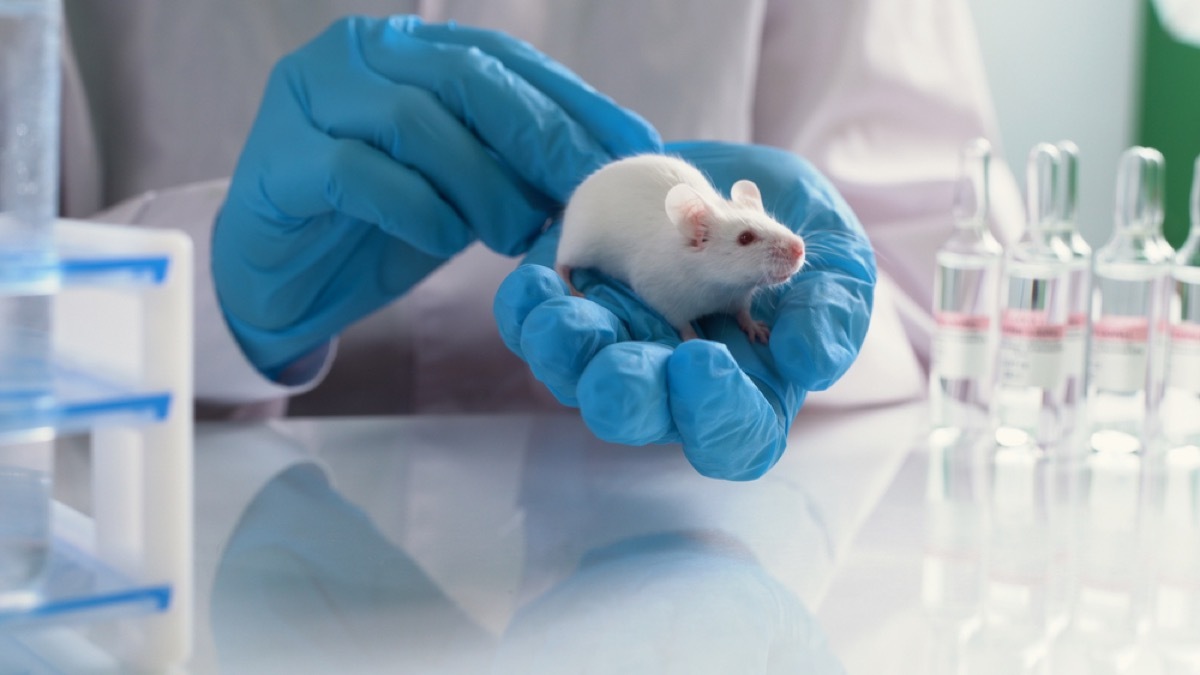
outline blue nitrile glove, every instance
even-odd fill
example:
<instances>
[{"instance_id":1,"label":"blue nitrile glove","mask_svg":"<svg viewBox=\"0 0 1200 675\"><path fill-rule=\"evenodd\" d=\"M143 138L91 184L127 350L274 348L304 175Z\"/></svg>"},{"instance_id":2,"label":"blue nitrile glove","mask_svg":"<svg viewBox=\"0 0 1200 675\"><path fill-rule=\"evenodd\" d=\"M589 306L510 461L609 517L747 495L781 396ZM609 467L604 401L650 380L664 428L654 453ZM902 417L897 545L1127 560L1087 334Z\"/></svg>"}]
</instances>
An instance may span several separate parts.
<instances>
[{"instance_id":1,"label":"blue nitrile glove","mask_svg":"<svg viewBox=\"0 0 1200 675\"><path fill-rule=\"evenodd\" d=\"M525 43L499 33L448 25L424 24L415 17L355 18L340 20L308 44L280 60L273 71L214 230L212 272L226 320L251 362L270 377L303 355L321 347L348 325L392 300L477 238L501 254L522 254L574 188L588 173L615 157L662 147L655 130Z\"/></svg>"},{"instance_id":2,"label":"blue nitrile glove","mask_svg":"<svg viewBox=\"0 0 1200 675\"><path fill-rule=\"evenodd\" d=\"M827 389L846 371L858 353L869 323L876 271L873 252L857 218L829 182L804 160L777 148L691 141L665 148L698 166L726 196L735 180L746 178L758 183L767 211L806 238L807 259L803 270L786 284L757 293L752 314L772 327L769 345L751 344L732 316L714 315L698 321L700 339L680 343L677 332L622 285L589 270L577 270L572 279L586 298L572 297L552 269L560 225L556 224L534 245L525 262L502 283L493 306L502 338L565 405L578 406L588 427L603 440L634 445L680 441L688 460L703 475L733 480L756 479L773 466L783 452L789 427L809 391Z\"/></svg>"}]
</instances>

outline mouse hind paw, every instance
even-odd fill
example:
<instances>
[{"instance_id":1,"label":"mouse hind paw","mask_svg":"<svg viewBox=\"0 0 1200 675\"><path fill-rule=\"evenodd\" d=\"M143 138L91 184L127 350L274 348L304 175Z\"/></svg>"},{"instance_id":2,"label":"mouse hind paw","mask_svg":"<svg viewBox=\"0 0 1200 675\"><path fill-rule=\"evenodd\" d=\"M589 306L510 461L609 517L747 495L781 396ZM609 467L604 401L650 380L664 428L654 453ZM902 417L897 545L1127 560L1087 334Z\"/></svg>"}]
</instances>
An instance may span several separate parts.
<instances>
[{"instance_id":1,"label":"mouse hind paw","mask_svg":"<svg viewBox=\"0 0 1200 675\"><path fill-rule=\"evenodd\" d=\"M555 269L566 285L571 295L582 298L584 296L574 285L571 279L573 268L569 266L559 264L561 265L556 265Z\"/></svg>"}]
</instances>

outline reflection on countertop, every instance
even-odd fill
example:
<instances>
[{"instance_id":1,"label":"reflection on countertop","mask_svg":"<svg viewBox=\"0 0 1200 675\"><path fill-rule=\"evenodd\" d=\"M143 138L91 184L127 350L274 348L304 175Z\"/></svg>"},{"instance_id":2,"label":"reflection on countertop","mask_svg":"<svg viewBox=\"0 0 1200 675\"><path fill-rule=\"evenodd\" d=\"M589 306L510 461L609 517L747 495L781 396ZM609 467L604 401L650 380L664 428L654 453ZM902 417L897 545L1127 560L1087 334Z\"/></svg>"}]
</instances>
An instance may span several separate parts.
<instances>
[{"instance_id":1,"label":"reflection on countertop","mask_svg":"<svg viewBox=\"0 0 1200 675\"><path fill-rule=\"evenodd\" d=\"M877 410L804 416L794 426L788 453L766 477L748 484L717 481L698 476L674 446L625 447L598 442L574 415L316 419L199 426L197 440L197 579L203 627L191 672L318 673L336 672L509 673L620 672L624 673L841 672L810 609L820 603L841 553L888 483L920 427L922 408L899 406Z\"/></svg>"},{"instance_id":2,"label":"reflection on countertop","mask_svg":"<svg viewBox=\"0 0 1200 675\"><path fill-rule=\"evenodd\" d=\"M889 653L893 673L976 675L996 673L1175 675L1200 673L1200 449L1187 447L1147 454L1103 453L1063 456L1025 446L969 441L924 444L908 458L888 493L861 532L819 613L839 654L845 654L849 673L879 672L881 661L870 653ZM877 616L865 626L853 624L852 616L863 613L851 588L876 598ZM899 522L925 524L903 540L888 534ZM871 579L871 570L885 569L905 581L890 583Z\"/></svg>"}]
</instances>

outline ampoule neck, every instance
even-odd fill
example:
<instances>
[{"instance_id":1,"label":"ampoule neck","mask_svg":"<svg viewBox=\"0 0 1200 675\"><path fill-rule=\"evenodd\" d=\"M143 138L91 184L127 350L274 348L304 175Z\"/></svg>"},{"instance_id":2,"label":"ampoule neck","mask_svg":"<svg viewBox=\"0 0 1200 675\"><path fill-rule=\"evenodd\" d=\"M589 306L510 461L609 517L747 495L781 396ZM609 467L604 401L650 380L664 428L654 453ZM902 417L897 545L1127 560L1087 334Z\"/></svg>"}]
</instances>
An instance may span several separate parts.
<instances>
[{"instance_id":1,"label":"ampoule neck","mask_svg":"<svg viewBox=\"0 0 1200 675\"><path fill-rule=\"evenodd\" d=\"M1174 260L1176 265L1200 267L1200 156L1198 156L1194 164L1193 173L1193 180L1191 188L1189 213L1190 219L1189 229L1187 238L1176 254Z\"/></svg>"},{"instance_id":2,"label":"ampoule neck","mask_svg":"<svg viewBox=\"0 0 1200 675\"><path fill-rule=\"evenodd\" d=\"M985 138L974 138L960 147L960 176L956 187L954 203L953 231L948 241L944 244L943 249L956 252L999 256L1002 252L1002 248L989 229L988 224L990 197L990 171L991 145Z\"/></svg>"},{"instance_id":3,"label":"ampoule neck","mask_svg":"<svg viewBox=\"0 0 1200 675\"><path fill-rule=\"evenodd\" d=\"M1153 229L1141 227L1117 228L1110 239L1097 255L1102 261L1156 264L1169 261L1169 258L1158 240L1157 234Z\"/></svg>"},{"instance_id":4,"label":"ampoule neck","mask_svg":"<svg viewBox=\"0 0 1200 675\"><path fill-rule=\"evenodd\" d=\"M1060 261L1067 262L1073 258L1070 248L1061 235L1064 225L1059 210L1061 206L1059 172L1062 158L1056 147L1047 143L1039 143L1030 150L1026 168L1026 196L1027 216L1025 232L1014 250L1014 257L1030 260Z\"/></svg>"},{"instance_id":5,"label":"ampoule neck","mask_svg":"<svg viewBox=\"0 0 1200 675\"><path fill-rule=\"evenodd\" d=\"M1091 247L1083 237L1077 227L1072 226L1055 233L1051 236L1064 244L1069 251L1071 256L1077 260L1090 260L1093 251Z\"/></svg>"},{"instance_id":6,"label":"ampoule neck","mask_svg":"<svg viewBox=\"0 0 1200 675\"><path fill-rule=\"evenodd\" d=\"M999 242L992 234L985 221L973 219L956 219L954 229L950 237L942 247L947 250L963 253L976 253L982 255L999 256L1003 253L1003 249Z\"/></svg>"},{"instance_id":7,"label":"ampoule neck","mask_svg":"<svg viewBox=\"0 0 1200 675\"><path fill-rule=\"evenodd\" d=\"M1174 260L1175 264L1180 265L1196 267L1200 267L1200 232L1194 223L1189 231L1189 235L1184 243L1176 253Z\"/></svg>"},{"instance_id":8,"label":"ampoule neck","mask_svg":"<svg viewBox=\"0 0 1200 675\"><path fill-rule=\"evenodd\" d=\"M1114 227L1112 237L1102 251L1104 259L1126 262L1161 263L1171 258L1160 236L1163 211L1163 187L1164 161L1160 152L1151 148L1132 147L1123 154L1118 166L1116 207L1114 214Z\"/></svg>"},{"instance_id":9,"label":"ampoule neck","mask_svg":"<svg viewBox=\"0 0 1200 675\"><path fill-rule=\"evenodd\" d=\"M1031 262L1064 263L1069 262L1075 257L1067 241L1054 233L1038 228L1031 227L1017 244L1011 249L1011 254L1014 259Z\"/></svg>"}]
</instances>

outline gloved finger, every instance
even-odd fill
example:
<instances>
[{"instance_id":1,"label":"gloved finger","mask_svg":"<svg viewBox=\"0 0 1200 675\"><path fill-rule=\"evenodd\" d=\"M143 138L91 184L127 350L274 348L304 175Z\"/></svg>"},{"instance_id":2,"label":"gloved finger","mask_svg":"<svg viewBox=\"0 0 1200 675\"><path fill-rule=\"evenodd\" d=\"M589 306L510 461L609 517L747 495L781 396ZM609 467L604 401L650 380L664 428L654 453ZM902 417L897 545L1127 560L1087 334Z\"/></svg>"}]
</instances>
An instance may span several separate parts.
<instances>
[{"instance_id":1,"label":"gloved finger","mask_svg":"<svg viewBox=\"0 0 1200 675\"><path fill-rule=\"evenodd\" d=\"M318 329L322 333L333 335L340 333L352 323L378 309L411 288L442 264L446 260L415 251L406 243L366 223L347 225L346 243L339 243L327 253L344 261L324 283L322 299L329 302L313 303L303 315L307 330Z\"/></svg>"},{"instance_id":2,"label":"gloved finger","mask_svg":"<svg viewBox=\"0 0 1200 675\"><path fill-rule=\"evenodd\" d=\"M602 306L588 300L572 296L562 296L545 301L529 312L521 328L520 350L535 377L549 388L562 404L577 406L577 386L583 372L597 354L610 345L629 340L629 335L620 319Z\"/></svg>"},{"instance_id":3,"label":"gloved finger","mask_svg":"<svg viewBox=\"0 0 1200 675\"><path fill-rule=\"evenodd\" d=\"M836 193L828 191L813 178L813 185L787 194L780 201L789 212L806 214L797 231L806 241L806 265L778 295L779 299L770 345L778 366L785 377L807 391L825 390L842 376L855 359L864 340L872 311L876 271L873 251L856 218Z\"/></svg>"},{"instance_id":4,"label":"gloved finger","mask_svg":"<svg viewBox=\"0 0 1200 675\"><path fill-rule=\"evenodd\" d=\"M639 115L616 104L612 99L596 90L564 66L538 51L527 43L500 32L449 24L419 24L411 26L411 34L425 40L468 47L477 47L497 59L506 67L552 99L587 130L615 157L661 150L662 142L658 132Z\"/></svg>"},{"instance_id":5,"label":"gloved finger","mask_svg":"<svg viewBox=\"0 0 1200 675\"><path fill-rule=\"evenodd\" d=\"M577 289L584 294L587 300L604 308L621 319L632 339L674 346L680 342L679 334L658 312L652 309L627 285L595 269L578 269L573 272L572 279Z\"/></svg>"},{"instance_id":6,"label":"gloved finger","mask_svg":"<svg viewBox=\"0 0 1200 675\"><path fill-rule=\"evenodd\" d=\"M274 371L327 341L353 323L394 299L445 262L444 258L422 254L370 223L347 220L339 224L341 235L332 239L322 238L319 245L306 245L304 240L319 234L307 229L293 233L300 240L285 261L278 257L274 261L257 257L248 264L228 266L219 277L224 288L252 288L257 275L269 275L277 284L269 294L241 293L224 293L221 298L228 322L235 327L248 358L264 372ZM313 303L311 293L302 292L312 284L309 272L324 256L342 261L330 277L322 280L321 302ZM255 317L252 324L234 317ZM265 250L269 245L252 247Z\"/></svg>"},{"instance_id":7,"label":"gloved finger","mask_svg":"<svg viewBox=\"0 0 1200 675\"><path fill-rule=\"evenodd\" d=\"M431 42L414 38L410 33L421 22L413 17L397 17L386 22L352 21L346 23L354 33L363 59L370 68L395 82L414 85L432 91L443 104L525 180L558 202L564 203L579 182L609 159L608 151L584 127L574 120L554 101L525 80L506 68L501 61L477 48Z\"/></svg>"},{"instance_id":8,"label":"gloved finger","mask_svg":"<svg viewBox=\"0 0 1200 675\"><path fill-rule=\"evenodd\" d=\"M473 241L473 234L460 217L419 173L398 164L386 154L361 141L325 138L310 143L314 153L307 162L283 163L264 174L261 183L264 199L286 215L295 218L309 217L333 211L373 224L424 253L442 258L449 258L462 250Z\"/></svg>"},{"instance_id":9,"label":"gloved finger","mask_svg":"<svg viewBox=\"0 0 1200 675\"><path fill-rule=\"evenodd\" d=\"M678 333L656 312L652 310L627 286L604 274L592 269L576 269L572 278L576 288L585 295L588 300L597 303L611 312L623 322L631 339L673 345L679 342ZM557 275L549 269L553 265L557 246L561 233L561 220L549 228L534 243L525 259L526 264L539 267L545 271L538 274Z\"/></svg>"},{"instance_id":10,"label":"gloved finger","mask_svg":"<svg viewBox=\"0 0 1200 675\"><path fill-rule=\"evenodd\" d=\"M568 296L568 290L560 277L547 267L534 264L524 264L519 266L503 280L496 293L493 303L493 312L500 335L506 346L519 357L525 358L521 345L523 326L528 315L534 308L551 299Z\"/></svg>"},{"instance_id":11,"label":"gloved finger","mask_svg":"<svg viewBox=\"0 0 1200 675\"><path fill-rule=\"evenodd\" d=\"M873 286L869 281L819 272L804 273L781 295L769 345L779 371L791 382L804 390L819 391L829 388L846 372L855 359L864 340L870 319L873 293Z\"/></svg>"},{"instance_id":12,"label":"gloved finger","mask_svg":"<svg viewBox=\"0 0 1200 675\"><path fill-rule=\"evenodd\" d=\"M367 142L418 173L452 206L483 243L501 254L512 255L525 251L556 206L497 159L461 121L453 115L429 91L408 85L397 85L379 77L346 76L336 97L314 97L310 103L310 116L315 126L335 138L352 138Z\"/></svg>"},{"instance_id":13,"label":"gloved finger","mask_svg":"<svg viewBox=\"0 0 1200 675\"><path fill-rule=\"evenodd\" d=\"M561 235L561 218L550 226L539 236L535 240L526 255L523 261L526 264L540 265L549 268L553 267L556 258L558 245Z\"/></svg>"},{"instance_id":14,"label":"gloved finger","mask_svg":"<svg viewBox=\"0 0 1200 675\"><path fill-rule=\"evenodd\" d=\"M666 375L669 384L670 412L682 440L685 456L701 475L729 480L751 480L760 477L777 462L785 447L787 423L777 401L771 402L764 393L742 370L726 348L719 343L693 339L675 349L667 364Z\"/></svg>"},{"instance_id":15,"label":"gloved finger","mask_svg":"<svg viewBox=\"0 0 1200 675\"><path fill-rule=\"evenodd\" d=\"M656 343L636 342L618 342L602 349L587 365L578 381L577 394L581 415L586 425L598 438L615 443L638 445L675 441L679 438L668 402L667 367L673 349Z\"/></svg>"}]
</instances>

